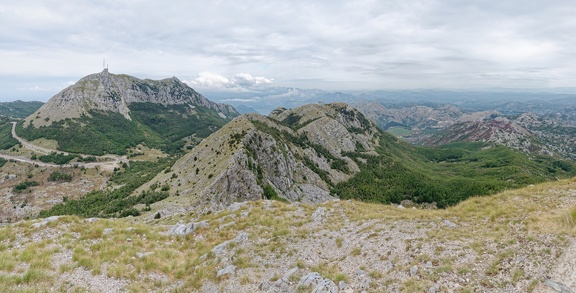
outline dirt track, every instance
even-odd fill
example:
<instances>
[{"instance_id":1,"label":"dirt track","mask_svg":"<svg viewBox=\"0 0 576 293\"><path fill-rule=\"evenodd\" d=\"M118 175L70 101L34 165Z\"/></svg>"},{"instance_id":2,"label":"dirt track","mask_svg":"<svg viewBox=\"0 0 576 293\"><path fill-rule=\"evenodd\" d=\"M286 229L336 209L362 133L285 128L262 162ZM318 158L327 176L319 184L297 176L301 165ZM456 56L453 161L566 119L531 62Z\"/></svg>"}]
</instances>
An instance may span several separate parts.
<instances>
[{"instance_id":1,"label":"dirt track","mask_svg":"<svg viewBox=\"0 0 576 293\"><path fill-rule=\"evenodd\" d=\"M0 154L0 157L8 160L12 160L47 167L73 167L75 166L87 168L94 168L99 167L107 169L113 169L120 166L123 162L128 162L127 158L113 155L96 156L98 162L92 162L88 163L78 162L61 165L32 160L25 157L15 156ZM16 130L16 122L12 122L12 136L19 141L20 144L25 148L34 152L43 154L58 153L68 155L79 155L82 157L87 157L92 155L82 154L74 154L67 152L45 148L33 144L17 135Z\"/></svg>"}]
</instances>

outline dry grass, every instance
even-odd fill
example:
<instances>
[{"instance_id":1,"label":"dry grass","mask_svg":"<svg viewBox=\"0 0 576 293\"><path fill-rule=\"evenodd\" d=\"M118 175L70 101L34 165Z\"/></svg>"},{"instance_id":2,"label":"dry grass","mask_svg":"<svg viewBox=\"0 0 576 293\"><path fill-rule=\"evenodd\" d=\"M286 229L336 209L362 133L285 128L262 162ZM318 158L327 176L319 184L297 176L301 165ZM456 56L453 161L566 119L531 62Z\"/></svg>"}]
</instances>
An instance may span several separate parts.
<instances>
[{"instance_id":1,"label":"dry grass","mask_svg":"<svg viewBox=\"0 0 576 293\"><path fill-rule=\"evenodd\" d=\"M456 274L463 278L481 272L494 278L485 286L504 286L497 278L506 274L512 284L532 284L527 271L519 268L508 268L507 263L516 254L508 247L517 247L525 243L537 243L543 233L556 235L554 239L561 247L569 236L576 236L576 209L571 192L576 189L576 180L564 180L507 192L488 197L477 197L445 210L417 210L351 201L334 201L323 204L329 215L321 231L311 219L311 215L318 207L262 201L245 204L238 210L199 215L185 214L159 219L147 224L140 219L102 219L89 223L77 217L64 217L41 228L34 228L31 221L0 227L0 286L35 291L51 288L58 275L72 272L79 267L89 270L92 274L127 280L131 283L127 289L134 291L164 291L169 284L180 284L172 289L187 292L200 290L204 285L233 282L233 277L217 278L215 273L227 263L237 266L239 284L246 286L262 281L257 275L282 277L280 268L298 267L302 272L290 278L294 284L305 271L315 271L334 281L352 281L353 271L346 270L338 264L373 253L339 234L346 219L360 227L352 233L364 241L387 242L385 235L389 230L401 231L398 222L411 222L429 232L405 242L405 252L413 258L401 266L395 256L382 254L376 258L394 261L394 272L407 271L411 265L432 262L431 275L422 270L418 274L418 280L408 277L398 285L400 290L417 291L427 290L442 274ZM314 242L316 238L327 239L329 245L315 249L334 250L334 257L313 263L301 258L291 245L300 241ZM486 256L486 265L477 269L465 266L456 257L447 257L454 248L444 246L446 242L459 243L460 251ZM186 236L171 236L164 233L169 226L178 222L207 221L210 225ZM228 258L215 255L211 250L217 245L235 238L241 230L250 234L247 244L230 243L227 248L230 254ZM70 263L54 263L54 254L70 253L72 259ZM388 274L378 270L371 270L370 275L374 280L390 281ZM444 218L457 224L456 228L444 229ZM521 233L521 239L510 235L515 231ZM163 281L148 277L150 275L161 276Z\"/></svg>"}]
</instances>

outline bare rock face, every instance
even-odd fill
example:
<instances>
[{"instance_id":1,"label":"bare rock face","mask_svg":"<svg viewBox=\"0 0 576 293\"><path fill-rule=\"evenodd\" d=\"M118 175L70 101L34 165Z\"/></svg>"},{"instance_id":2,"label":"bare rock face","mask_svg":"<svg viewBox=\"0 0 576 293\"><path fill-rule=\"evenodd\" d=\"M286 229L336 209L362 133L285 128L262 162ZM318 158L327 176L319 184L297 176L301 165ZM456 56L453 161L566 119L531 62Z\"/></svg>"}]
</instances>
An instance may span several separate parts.
<instances>
[{"instance_id":1,"label":"bare rock face","mask_svg":"<svg viewBox=\"0 0 576 293\"><path fill-rule=\"evenodd\" d=\"M538 153L546 155L554 155L554 152L545 145L539 142L534 134L526 128L516 122L503 117L497 117L493 119L482 121L459 123L437 133L424 142L425 145L433 146L437 146L457 141L478 142L484 142L502 145L528 153ZM527 123L536 123L534 118L529 115L522 115L521 121Z\"/></svg>"},{"instance_id":2,"label":"bare rock face","mask_svg":"<svg viewBox=\"0 0 576 293\"><path fill-rule=\"evenodd\" d=\"M182 104L187 104L205 107L216 111L225 117L231 118L239 115L234 108L228 105L213 103L174 77L158 81L146 79L142 80L131 76L111 74L106 69L100 73L89 75L81 79L75 84L63 90L52 98L37 111L26 119L24 126L31 124L37 127L44 126L68 118L78 118L84 115L89 115L89 111L108 111L122 114L125 118L131 120L129 105L133 103L151 102L165 105Z\"/></svg>"},{"instance_id":3,"label":"bare rock face","mask_svg":"<svg viewBox=\"0 0 576 293\"><path fill-rule=\"evenodd\" d=\"M290 110L277 108L268 118L257 114L249 114L238 117L204 140L188 154L176 162L169 173L162 173L140 189L145 190L155 183L170 186L170 191L180 197L171 197L172 202L165 202L166 207L163 213L177 212L202 206L215 210L221 209L235 202L255 200L277 196L291 202L298 201L309 203L319 203L332 198L329 192L331 185L348 179L359 171L358 163L346 154L359 153L370 154L376 145L378 129L360 113L346 104L337 103L325 105L309 105Z\"/></svg>"}]
</instances>

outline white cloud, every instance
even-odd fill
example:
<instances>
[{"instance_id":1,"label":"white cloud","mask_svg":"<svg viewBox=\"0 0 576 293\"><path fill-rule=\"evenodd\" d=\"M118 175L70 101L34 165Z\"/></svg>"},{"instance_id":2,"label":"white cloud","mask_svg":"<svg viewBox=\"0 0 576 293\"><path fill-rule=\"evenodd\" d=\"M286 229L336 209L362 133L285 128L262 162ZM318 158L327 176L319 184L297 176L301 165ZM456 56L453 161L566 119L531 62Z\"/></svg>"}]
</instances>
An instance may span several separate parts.
<instances>
[{"instance_id":1,"label":"white cloud","mask_svg":"<svg viewBox=\"0 0 576 293\"><path fill-rule=\"evenodd\" d=\"M238 73L233 79L233 81L238 85L251 87L252 86L258 86L265 85L273 83L273 79L264 77L256 77L251 75L247 73Z\"/></svg>"},{"instance_id":2,"label":"white cloud","mask_svg":"<svg viewBox=\"0 0 576 293\"><path fill-rule=\"evenodd\" d=\"M216 89L221 90L221 89L233 91L244 91L254 87L258 87L268 85L273 82L273 78L259 77L255 77L248 73L241 73L237 74L231 79L215 73L205 72L200 72L194 79L187 81L183 81L192 87L197 87L203 89Z\"/></svg>"},{"instance_id":3,"label":"white cloud","mask_svg":"<svg viewBox=\"0 0 576 293\"><path fill-rule=\"evenodd\" d=\"M189 81L184 81L193 87L196 86L202 88L215 88L219 89L235 87L235 83L223 76L216 74L208 72L200 72L194 79Z\"/></svg>"}]
</instances>

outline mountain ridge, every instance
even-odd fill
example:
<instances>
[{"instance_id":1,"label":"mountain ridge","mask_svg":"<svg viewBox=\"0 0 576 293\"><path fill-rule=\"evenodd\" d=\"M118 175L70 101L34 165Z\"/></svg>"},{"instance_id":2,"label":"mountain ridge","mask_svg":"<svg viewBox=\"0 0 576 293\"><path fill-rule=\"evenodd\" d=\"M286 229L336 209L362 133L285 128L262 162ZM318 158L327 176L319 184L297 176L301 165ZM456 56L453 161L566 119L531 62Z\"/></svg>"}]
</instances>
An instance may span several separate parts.
<instances>
[{"instance_id":1,"label":"mountain ridge","mask_svg":"<svg viewBox=\"0 0 576 293\"><path fill-rule=\"evenodd\" d=\"M357 163L341 153L357 151L359 146L365 151L373 150L376 133L371 133L373 124L367 120L354 118L363 116L346 104L335 103L326 105L311 105L289 110L285 109L277 109L268 117L257 114L246 114L238 117L204 140L189 153L176 162L169 172L162 173L139 189L136 193L145 191L154 186L168 186L171 194L177 196L166 199L181 203L183 200L189 206L195 206L198 201L216 211L236 201L253 200L272 197L289 201L300 201L310 203L319 203L331 198L330 185L346 180L359 171ZM347 128L356 127L357 134L348 132ZM181 204L169 204L181 208ZM193 198L192 203L186 198Z\"/></svg>"},{"instance_id":2,"label":"mountain ridge","mask_svg":"<svg viewBox=\"0 0 576 293\"><path fill-rule=\"evenodd\" d=\"M229 105L211 102L175 77L163 79L158 81L147 79L141 79L123 74L111 74L106 68L102 72L88 75L82 78L76 83L58 93L33 114L26 118L24 126L32 125L36 127L47 126L55 122L69 118L79 118L84 115L90 115L90 111L106 111L119 113L127 119L131 120L129 104L134 103L144 103L148 102L166 105L189 104L201 106L218 112L224 118L231 118L238 115L235 109Z\"/></svg>"}]
</instances>

